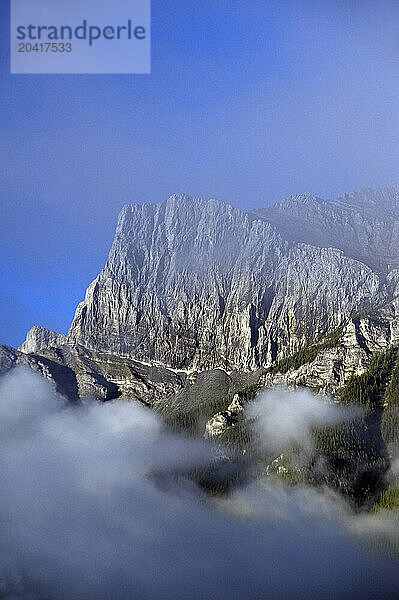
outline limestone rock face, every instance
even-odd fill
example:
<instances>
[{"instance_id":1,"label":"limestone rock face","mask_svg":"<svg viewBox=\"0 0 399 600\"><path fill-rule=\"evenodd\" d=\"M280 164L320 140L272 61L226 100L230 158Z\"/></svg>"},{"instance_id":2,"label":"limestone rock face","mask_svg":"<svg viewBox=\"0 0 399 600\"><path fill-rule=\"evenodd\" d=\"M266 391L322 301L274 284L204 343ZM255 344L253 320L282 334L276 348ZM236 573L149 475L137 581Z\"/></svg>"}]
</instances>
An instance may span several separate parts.
<instances>
[{"instance_id":1,"label":"limestone rock face","mask_svg":"<svg viewBox=\"0 0 399 600\"><path fill-rule=\"evenodd\" d=\"M68 336L68 343L81 345L90 350L138 360L158 363L178 369L202 370L220 367L230 370L249 370L268 365L306 345L343 323L355 312L389 299L398 278L389 279L390 274L377 268L366 248L370 238L364 237L363 255L350 251L351 225L346 225L346 207L337 201L331 209L323 207L327 216L322 226L341 233L332 240L337 247L317 247L308 243L315 240L295 239L286 232L298 228L298 220L290 208L284 210L279 222L263 214L248 214L216 200L201 200L176 194L161 204L126 205L120 215L115 238L107 263L98 277L89 287L84 301L79 305ZM378 239L378 263L394 261L396 228L390 223L392 233L384 250L382 229ZM360 232L367 220L367 231L371 231L374 221L365 210L365 223L360 223L355 237L361 242ZM313 219L313 227L317 230L319 221Z\"/></svg>"},{"instance_id":2,"label":"limestone rock face","mask_svg":"<svg viewBox=\"0 0 399 600\"><path fill-rule=\"evenodd\" d=\"M29 330L25 341L19 348L20 351L26 353L33 353L38 352L45 348L61 346L61 345L66 344L67 340L66 336L52 331L40 326L34 326Z\"/></svg>"},{"instance_id":3,"label":"limestone rock face","mask_svg":"<svg viewBox=\"0 0 399 600\"><path fill-rule=\"evenodd\" d=\"M119 399L136 400L151 406L156 401L172 395L181 389L185 385L186 373L177 373L161 366L142 364L130 359L94 352L80 346L65 345L58 348L52 348L41 351L41 354L51 361L67 366L75 373L78 393L79 397L91 396L99 400L108 400Z\"/></svg>"},{"instance_id":4,"label":"limestone rock face","mask_svg":"<svg viewBox=\"0 0 399 600\"><path fill-rule=\"evenodd\" d=\"M78 401L86 397L90 397L100 401L104 401L116 399L135 400L148 405L152 405L157 402L174 395L184 387L186 380L186 374L172 371L161 366L141 364L131 360L108 355L99 355L79 346L62 345L63 346L44 349L37 353L27 353L19 351L7 346L0 346L0 376L17 366L23 365L37 372L50 381L56 391L71 401Z\"/></svg>"},{"instance_id":5,"label":"limestone rock face","mask_svg":"<svg viewBox=\"0 0 399 600\"><path fill-rule=\"evenodd\" d=\"M399 345L399 297L366 315L356 318L350 319L344 327L340 341L335 347L322 350L317 355L315 359L302 365L298 369L293 368L284 373L267 373L261 376L260 380L261 384L266 386L281 385L295 386L302 385L320 390L333 395L344 386L352 374L358 375L367 370L373 353L385 351L390 347Z\"/></svg>"},{"instance_id":6,"label":"limestone rock face","mask_svg":"<svg viewBox=\"0 0 399 600\"><path fill-rule=\"evenodd\" d=\"M215 414L207 423L205 429L205 437L212 437L220 435L237 423L243 418L244 408L238 394L235 394L231 403L226 410Z\"/></svg>"},{"instance_id":7,"label":"limestone rock face","mask_svg":"<svg viewBox=\"0 0 399 600\"><path fill-rule=\"evenodd\" d=\"M17 366L23 366L29 368L38 373L48 380L49 380L53 387L55 392L60 394L72 402L77 402L79 398L78 388L76 378L74 371L67 366L53 361L44 356L24 353L7 346L0 345L0 375L7 373Z\"/></svg>"},{"instance_id":8,"label":"limestone rock face","mask_svg":"<svg viewBox=\"0 0 399 600\"><path fill-rule=\"evenodd\" d=\"M296 242L308 243L320 247L338 247L348 256L365 263L377 271L387 273L399 267L399 185L375 190L367 189L345 195L333 200L323 200L311 194L301 194L292 196L274 206L255 210L253 214L274 225L286 238Z\"/></svg>"}]
</instances>

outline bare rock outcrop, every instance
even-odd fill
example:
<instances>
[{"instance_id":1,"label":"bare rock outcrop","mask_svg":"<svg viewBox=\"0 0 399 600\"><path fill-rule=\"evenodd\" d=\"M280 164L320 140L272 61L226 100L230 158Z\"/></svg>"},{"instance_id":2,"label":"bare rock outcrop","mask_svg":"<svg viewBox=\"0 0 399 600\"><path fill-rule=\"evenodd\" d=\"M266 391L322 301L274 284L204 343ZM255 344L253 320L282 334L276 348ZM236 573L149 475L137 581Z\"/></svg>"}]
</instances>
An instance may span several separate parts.
<instances>
[{"instance_id":1,"label":"bare rock outcrop","mask_svg":"<svg viewBox=\"0 0 399 600\"><path fill-rule=\"evenodd\" d=\"M272 224L288 239L321 247L338 247L348 256L369 265L372 269L378 272L388 273L399 267L399 185L384 188L374 189L365 189L330 200L324 200L309 193L294 195L273 206L254 210L253 214Z\"/></svg>"},{"instance_id":2,"label":"bare rock outcrop","mask_svg":"<svg viewBox=\"0 0 399 600\"><path fill-rule=\"evenodd\" d=\"M239 422L243 418L244 410L244 406L238 394L235 394L232 401L226 410L216 414L206 423L205 432L205 437L212 437L221 435L228 429Z\"/></svg>"},{"instance_id":3,"label":"bare rock outcrop","mask_svg":"<svg viewBox=\"0 0 399 600\"><path fill-rule=\"evenodd\" d=\"M297 368L293 367L284 372L279 371L278 366L262 375L260 379L261 384L269 387L274 385L305 386L335 395L338 389L344 386L352 374L360 374L366 371L369 365L373 354L377 352L382 352L393 346L399 346L399 297L367 314L350 319L343 328L339 341L333 346L320 350L314 359L307 361Z\"/></svg>"},{"instance_id":4,"label":"bare rock outcrop","mask_svg":"<svg viewBox=\"0 0 399 600\"><path fill-rule=\"evenodd\" d=\"M398 300L392 300L399 292L399 186L381 190L367 190L326 201L307 194L294 196L273 207L247 213L216 200L201 200L180 194L158 204L126 205L121 212L114 241L105 267L87 290L85 299L78 307L67 337L37 326L31 329L14 362L30 361L34 367L44 370L43 360L69 369L74 375L78 398L90 395L105 400L121 397L138 399L150 405L162 403L171 397L174 410L181 400L200 397L195 379L202 371L207 388L213 380L218 382L211 395L221 386L228 397L234 387L230 374L248 373L268 367L317 341L339 326L344 327L342 338L336 346L324 347L315 357L283 372L274 369L261 376L264 384L306 385L332 393L344 384L348 377L365 369L373 352L399 343ZM380 305L379 311L363 312Z\"/></svg>"},{"instance_id":5,"label":"bare rock outcrop","mask_svg":"<svg viewBox=\"0 0 399 600\"><path fill-rule=\"evenodd\" d=\"M57 333L40 326L33 326L29 331L25 340L18 350L25 353L36 353L46 348L62 346L67 343L67 338L65 335Z\"/></svg>"},{"instance_id":6,"label":"bare rock outcrop","mask_svg":"<svg viewBox=\"0 0 399 600\"><path fill-rule=\"evenodd\" d=\"M79 395L75 372L67 366L54 361L44 356L37 354L27 354L14 349L8 346L0 345L0 375L7 373L16 367L21 366L31 369L50 381L55 392L60 394L72 402L79 402Z\"/></svg>"},{"instance_id":7,"label":"bare rock outcrop","mask_svg":"<svg viewBox=\"0 0 399 600\"><path fill-rule=\"evenodd\" d=\"M230 370L249 370L265 366L313 342L329 331L346 322L353 313L390 299L395 282L369 261L361 263L359 254L340 247L320 247L292 239L287 234L291 217L290 210L283 211L285 227L275 222L267 222L265 214L248 214L216 200L201 200L182 195L176 195L159 204L126 205L120 215L115 238L106 266L88 289L84 301L79 305L68 336L69 343L77 343L89 349L142 361L155 362L179 369L201 370L221 367ZM327 227L342 231L334 242L350 237L350 228L341 228L337 214L345 219L346 207L336 202L332 211L325 207ZM393 259L394 243L392 236L386 246L386 261ZM381 233L378 239L379 263L384 251ZM298 225L293 217L292 229Z\"/></svg>"}]
</instances>

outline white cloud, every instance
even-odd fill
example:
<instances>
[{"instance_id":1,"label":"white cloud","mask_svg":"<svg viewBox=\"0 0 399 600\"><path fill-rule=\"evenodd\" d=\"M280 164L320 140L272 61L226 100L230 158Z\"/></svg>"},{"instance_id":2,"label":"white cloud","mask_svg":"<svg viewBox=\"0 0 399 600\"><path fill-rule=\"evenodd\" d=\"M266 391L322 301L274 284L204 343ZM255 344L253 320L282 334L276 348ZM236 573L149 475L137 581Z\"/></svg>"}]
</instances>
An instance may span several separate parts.
<instances>
[{"instance_id":1,"label":"white cloud","mask_svg":"<svg viewBox=\"0 0 399 600\"><path fill-rule=\"evenodd\" d=\"M249 507L250 519L239 517L207 500L196 487L183 479L172 486L159 485L155 472L167 478L171 472L206 464L213 456L211 443L191 441L168 434L155 414L133 402L91 403L81 406L70 406L52 393L50 386L37 375L18 369L0 379L0 422L3 426L0 453L0 577L3 583L3 597L28 600L97 600L101 598L150 600L242 600L332 598L390 598L396 586L395 575L389 566L373 564L343 531L331 502L315 496L312 491L252 486L230 501ZM284 507L284 519L270 512L271 505Z\"/></svg>"},{"instance_id":2,"label":"white cloud","mask_svg":"<svg viewBox=\"0 0 399 600\"><path fill-rule=\"evenodd\" d=\"M248 416L256 419L255 427L263 446L271 452L278 452L294 444L299 444L306 448L311 449L311 434L312 428L327 425L332 425L344 420L354 413L332 403L326 398L314 395L310 391L303 389L289 390L282 387L266 390L261 392L254 403L250 405L247 411Z\"/></svg>"}]
</instances>

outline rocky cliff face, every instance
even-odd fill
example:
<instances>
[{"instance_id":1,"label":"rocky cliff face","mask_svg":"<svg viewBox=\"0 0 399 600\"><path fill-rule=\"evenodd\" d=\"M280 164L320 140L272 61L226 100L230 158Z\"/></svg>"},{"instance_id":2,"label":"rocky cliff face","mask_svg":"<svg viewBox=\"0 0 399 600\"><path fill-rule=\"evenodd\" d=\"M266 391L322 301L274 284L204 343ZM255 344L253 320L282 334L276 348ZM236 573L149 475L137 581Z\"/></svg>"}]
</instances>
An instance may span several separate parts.
<instances>
[{"instance_id":1,"label":"rocky cliff face","mask_svg":"<svg viewBox=\"0 0 399 600\"><path fill-rule=\"evenodd\" d=\"M200 370L217 367L246 370L264 366L310 343L346 321L352 313L390 298L396 283L395 267L397 254L396 237L398 232L397 193L395 189L386 201L386 210L374 236L375 221L371 207L354 208L362 199L352 200L351 209L341 199L318 209L319 201L303 196L273 209L278 219L263 212L248 214L216 200L207 201L176 195L157 205L127 205L121 212L113 245L106 266L87 291L85 300L79 305L68 336L69 344L79 344L89 349L143 361L158 362L172 367ZM363 215L354 233L352 222L357 211ZM390 214L388 235L384 237L385 215ZM299 228L308 218L312 225L305 230ZM330 239L335 247L326 246ZM368 248L371 238L374 246Z\"/></svg>"},{"instance_id":2,"label":"rocky cliff face","mask_svg":"<svg viewBox=\"0 0 399 600\"><path fill-rule=\"evenodd\" d=\"M38 350L34 353L21 352L5 346L0 346L0 375L19 365L24 365L40 373L52 383L57 391L73 401L89 396L102 400L131 399L145 403L173 420L181 420L181 415L203 411L206 417L202 426L208 436L219 435L236 423L240 415L240 407L230 401L238 391L281 385L290 387L303 386L335 396L345 386L352 374L360 375L368 369L374 354L399 345L399 297L366 314L350 318L339 330L316 344L275 364L270 369L262 368L249 372L216 369L207 371L178 371L159 365L142 363L129 358L89 350L77 344L70 343ZM220 405L222 410L211 412ZM333 341L326 344L325 339Z\"/></svg>"},{"instance_id":3,"label":"rocky cliff face","mask_svg":"<svg viewBox=\"0 0 399 600\"><path fill-rule=\"evenodd\" d=\"M5 346L0 346L0 376L18 366L26 366L39 373L49 380L56 392L74 402L89 396L100 401L119 399L125 399L136 400L151 406L156 402L164 401L184 388L187 376L185 372L176 372L161 366L143 364L127 358L123 360L119 357L90 351L78 345L64 344L57 347L43 348L33 353L24 352Z\"/></svg>"},{"instance_id":4,"label":"rocky cliff face","mask_svg":"<svg viewBox=\"0 0 399 600\"><path fill-rule=\"evenodd\" d=\"M19 351L0 345L0 375L22 364L49 379L56 391L75 403L88 396L101 400L136 400L154 408L173 431L194 437L211 438L217 449L213 466L195 482L213 493L228 490L229 486L256 478L282 477L290 482L333 486L359 506L371 506L387 486L386 473L397 452L399 368L399 225L398 202L399 188L350 195L334 201L323 201L309 195L295 196L270 209L247 214L215 200L204 201L177 195L158 205L128 205L121 212L115 239L106 266L87 291L85 300L79 306L68 337L34 326ZM335 397L336 402L351 400L364 405L361 414L341 427L313 432L314 452L311 457L289 446L277 454L263 451L246 410L261 388L275 386L304 386Z\"/></svg>"},{"instance_id":5,"label":"rocky cliff face","mask_svg":"<svg viewBox=\"0 0 399 600\"><path fill-rule=\"evenodd\" d=\"M39 326L35 326L30 329L24 342L19 348L20 351L26 353L34 353L46 348L62 346L62 345L67 343L67 339L65 335L60 334Z\"/></svg>"},{"instance_id":6,"label":"rocky cliff face","mask_svg":"<svg viewBox=\"0 0 399 600\"><path fill-rule=\"evenodd\" d=\"M29 354L24 353L7 346L0 345L0 376L10 371L16 367L26 367L38 373L48 380L52 385L56 393L60 394L66 398L71 402L79 402L79 395L76 376L73 370L66 365L52 360L43 355Z\"/></svg>"},{"instance_id":7,"label":"rocky cliff face","mask_svg":"<svg viewBox=\"0 0 399 600\"><path fill-rule=\"evenodd\" d=\"M366 189L350 194L346 194L334 200L323 200L311 194L302 194L292 196L274 206L255 210L253 214L272 224L288 239L321 247L338 247L348 256L365 263L375 270L386 274L399 267L399 185L375 190Z\"/></svg>"},{"instance_id":8,"label":"rocky cliff face","mask_svg":"<svg viewBox=\"0 0 399 600\"><path fill-rule=\"evenodd\" d=\"M342 333L337 337L337 341L331 347L321 348L314 357L308 352L312 358L307 360L304 353L303 364L285 369L278 365L261 376L260 380L261 384L266 386L281 385L295 386L301 385L315 389L335 395L337 391L345 385L352 374L359 375L366 371L374 354L385 351L390 348L399 346L399 297L369 313L350 319L342 328Z\"/></svg>"}]
</instances>

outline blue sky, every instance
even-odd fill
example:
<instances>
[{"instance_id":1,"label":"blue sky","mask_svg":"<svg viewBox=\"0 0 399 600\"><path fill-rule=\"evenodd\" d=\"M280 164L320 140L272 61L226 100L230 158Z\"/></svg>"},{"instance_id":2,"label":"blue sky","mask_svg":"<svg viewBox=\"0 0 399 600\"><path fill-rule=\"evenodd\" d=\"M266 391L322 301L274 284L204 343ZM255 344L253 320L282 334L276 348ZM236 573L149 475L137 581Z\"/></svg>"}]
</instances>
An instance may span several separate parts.
<instances>
[{"instance_id":1,"label":"blue sky","mask_svg":"<svg viewBox=\"0 0 399 600\"><path fill-rule=\"evenodd\" d=\"M19 346L31 325L40 324L65 333L87 286L104 264L112 240L118 211L127 202L158 202L173 193L182 191L196 196L215 197L244 209L271 204L292 193L311 191L326 198L363 187L374 187L399 183L399 3L368 0L261 1L257 0L152 0L152 75L9 75L9 9L7 0L0 0L0 163L1 167L0 208L1 245L0 282L0 343Z\"/></svg>"}]
</instances>

